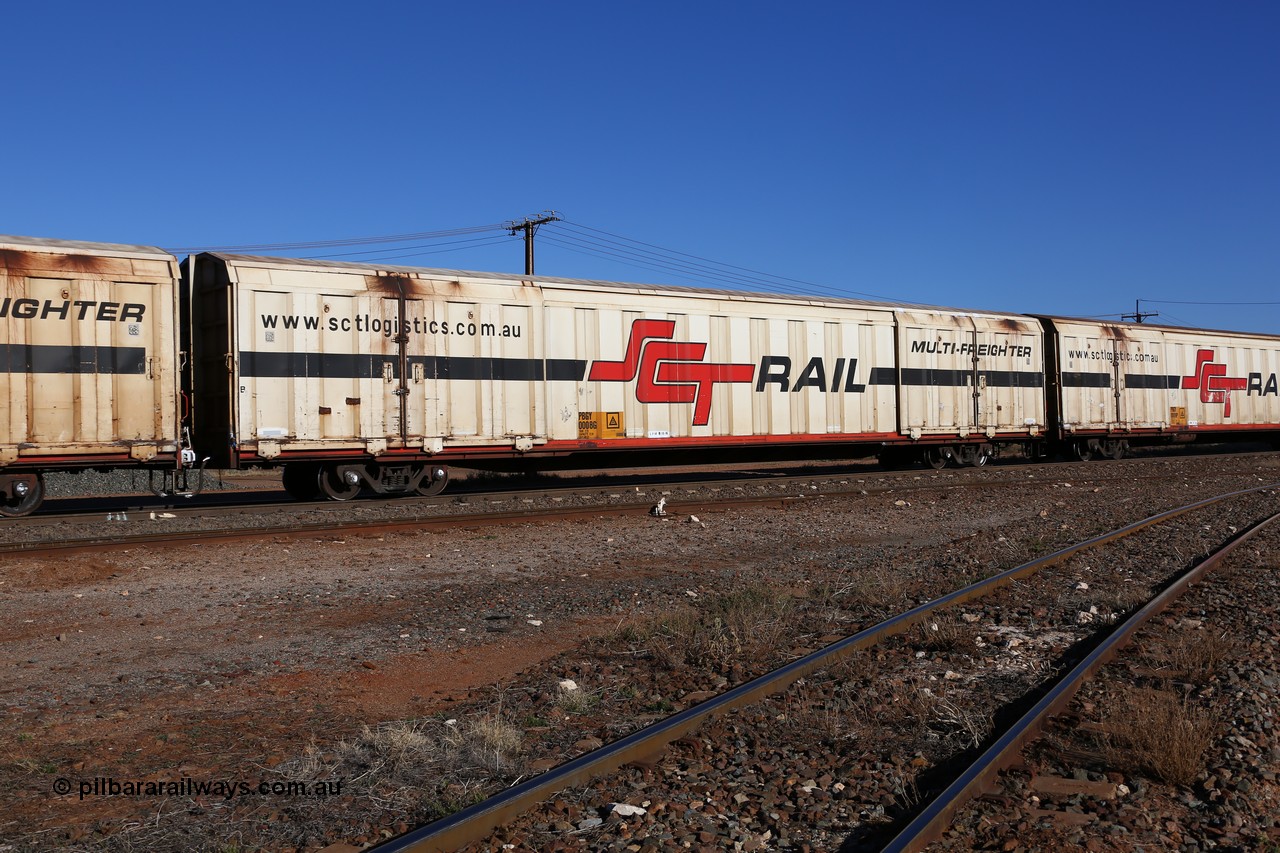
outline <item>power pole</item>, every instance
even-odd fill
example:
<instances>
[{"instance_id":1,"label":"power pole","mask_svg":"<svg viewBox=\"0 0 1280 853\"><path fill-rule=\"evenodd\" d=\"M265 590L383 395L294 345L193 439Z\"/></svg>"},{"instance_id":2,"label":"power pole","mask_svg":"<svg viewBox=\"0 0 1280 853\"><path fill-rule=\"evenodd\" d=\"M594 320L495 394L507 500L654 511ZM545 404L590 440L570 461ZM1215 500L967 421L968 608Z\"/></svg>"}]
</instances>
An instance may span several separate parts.
<instances>
[{"instance_id":1,"label":"power pole","mask_svg":"<svg viewBox=\"0 0 1280 853\"><path fill-rule=\"evenodd\" d=\"M505 226L514 237L519 231L524 231L525 253L525 274L530 276L534 275L534 235L538 226L555 221L563 221L556 211L545 211L542 215L535 218L527 217L521 222L509 221Z\"/></svg>"},{"instance_id":2,"label":"power pole","mask_svg":"<svg viewBox=\"0 0 1280 853\"><path fill-rule=\"evenodd\" d=\"M1146 318L1151 317L1158 316L1158 312L1142 312L1140 308L1140 299L1135 300L1135 312L1132 314L1126 314L1122 315L1122 320L1131 320L1139 324L1143 323Z\"/></svg>"}]
</instances>

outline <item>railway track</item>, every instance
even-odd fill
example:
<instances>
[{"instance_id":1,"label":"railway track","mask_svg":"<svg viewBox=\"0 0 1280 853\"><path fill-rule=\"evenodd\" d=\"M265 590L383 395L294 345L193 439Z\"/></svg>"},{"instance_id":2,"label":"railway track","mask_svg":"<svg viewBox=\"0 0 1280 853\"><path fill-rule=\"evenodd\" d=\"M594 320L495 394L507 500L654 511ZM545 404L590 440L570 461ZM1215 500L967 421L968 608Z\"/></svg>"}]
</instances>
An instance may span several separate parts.
<instances>
[{"instance_id":1,"label":"railway track","mask_svg":"<svg viewBox=\"0 0 1280 853\"><path fill-rule=\"evenodd\" d=\"M590 514L590 522L381 535L374 529L192 548L159 548L6 561L0 593L10 613L0 703L12 725L0 748L26 758L1 802L19 851L93 845L155 850L189 847L181 838L241 847L313 849L341 839L364 846L500 789L591 749L592 741L611 742L906 609L1058 548L1181 503L1275 479L1274 461L1239 471L1209 459L1197 465L1058 466L1053 477L1022 469L918 473L907 481L849 477L857 493L792 500L807 485L760 484L770 502L689 519L682 484L673 484L674 511L667 520ZM497 831L483 849L512 843L514 851L767 848L880 849L919 798L969 757L970 735L1017 703L1094 628L1076 624L1077 611L1100 605L1101 620L1164 578L1154 568L1183 564L1275 498L1257 495L1185 516L1113 545L1121 552L1081 557L929 618L942 632L918 625L768 698L714 718L652 760L569 790ZM49 797L48 766L70 775L165 779L179 765L197 778L328 779L344 783L342 801L132 801ZM495 720L516 731L517 747L500 746L501 765L452 762L449 745ZM984 797L947 835L980 827L995 805ZM1265 646L1232 672L1270 672ZM424 746L404 755L377 751L401 737ZM649 810L626 820L608 810L614 802ZM83 771L64 766L64 756L93 754ZM1043 764L1045 774L1071 777L1074 765ZM579 692L561 694L561 679L576 679ZM284 707L315 709L295 718L280 715ZM265 804L282 816L263 824ZM112 528L157 528L145 520ZM1047 601L1047 616L1026 602ZM1255 601L1276 599L1260 586Z\"/></svg>"},{"instance_id":2,"label":"railway track","mask_svg":"<svg viewBox=\"0 0 1280 853\"><path fill-rule=\"evenodd\" d=\"M642 476L602 485L595 482L517 489L477 488L441 496L387 500L292 502L283 492L259 491L241 503L233 495L219 494L216 504L172 505L117 504L115 509L59 512L55 507L36 516L0 521L0 554L48 554L161 545L327 534L376 533L455 526L477 526L570 519L590 515L626 516L648 512L661 499L685 514L773 503L781 505L803 498L896 492L906 494L1024 487L1047 474L1098 488L1112 483L1167 479L1168 473L1148 471L1147 460L1131 459L1068 467L1049 463L973 471L826 471L798 473L766 471L659 480ZM283 523L262 523L264 518L275 520L284 512L291 519ZM182 528L158 532L156 526Z\"/></svg>"},{"instance_id":3,"label":"railway track","mask_svg":"<svg viewBox=\"0 0 1280 853\"><path fill-rule=\"evenodd\" d=\"M282 525L205 529L194 531L159 533L109 533L49 541L0 543L0 554L48 555L86 551L96 552L156 545L177 546L269 538L292 538L347 534L375 535L400 531L419 531L444 528L497 526L518 523L565 521L590 517L644 515L652 513L654 505L651 501L600 506L415 516L407 518L354 522L334 519L312 522L292 522ZM803 498L780 497L751 497L682 503L682 509L690 513L765 505L785 506Z\"/></svg>"},{"instance_id":4,"label":"railway track","mask_svg":"<svg viewBox=\"0 0 1280 853\"><path fill-rule=\"evenodd\" d=\"M188 500L163 499L147 494L122 494L110 498L65 496L47 499L39 512L31 516L0 519L0 529L103 521L104 515L147 518L150 513L171 513L179 517L206 517L275 511L283 504L296 511L338 512L383 507L446 506L457 502L517 500L534 496L561 496L604 495L620 491L724 488L768 482L781 489L789 485L818 483L836 485L852 480L867 489L918 488L919 481L973 483L1023 480L1047 475L1063 478L1086 478L1095 482L1133 479L1132 471L1149 469L1152 463L1218 458L1228 465L1250 466L1277 458L1274 452L1214 454L1201 447L1198 453L1177 455L1147 453L1140 457L1090 462L999 462L980 469L883 469L869 460L727 470L686 468L677 472L662 470L539 477L512 487L503 487L503 480L458 478L450 486L448 492L440 496L387 499L366 496L349 502L320 501L298 502L266 480L257 481L258 488L209 491ZM1165 475L1142 473L1138 477L1154 479ZM75 486L72 478L63 489Z\"/></svg>"},{"instance_id":5,"label":"railway track","mask_svg":"<svg viewBox=\"0 0 1280 853\"><path fill-rule=\"evenodd\" d=\"M463 849L487 839L497 826L510 826L517 817L566 789L588 784L608 788L599 778L629 764L653 765L656 757L675 742L687 742L700 727L749 707L836 666L856 652L884 644L891 637L901 636L946 610L975 602L1014 584L1024 584L1047 569L1105 547L1113 548L1125 540L1193 512L1275 489L1275 484L1231 493L1179 507L1037 559L918 606L676 714L502 792L497 796L376 847L382 853ZM1133 630L1222 558L1218 555L1196 564L1117 628L1089 633L1087 654L1076 648L1072 654L1083 657L1065 678L1036 683L1035 688L1046 695L1005 734L992 732L981 739L990 746L976 763L957 774L954 782L892 841L885 849L918 850L939 833L952 813L965 800L988 785L993 774L1016 753L1050 713L1062 707L1079 683L1129 638ZM1220 556L1263 527L1259 525L1221 544Z\"/></svg>"}]
</instances>

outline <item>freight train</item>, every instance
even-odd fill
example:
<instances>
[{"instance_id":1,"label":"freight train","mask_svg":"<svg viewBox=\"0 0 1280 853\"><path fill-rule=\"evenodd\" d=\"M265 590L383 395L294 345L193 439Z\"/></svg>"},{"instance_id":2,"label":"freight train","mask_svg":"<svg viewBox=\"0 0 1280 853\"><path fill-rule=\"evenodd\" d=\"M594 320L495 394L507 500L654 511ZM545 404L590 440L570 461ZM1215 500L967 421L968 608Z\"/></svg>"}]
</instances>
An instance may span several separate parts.
<instances>
[{"instance_id":1,"label":"freight train","mask_svg":"<svg viewBox=\"0 0 1280 853\"><path fill-rule=\"evenodd\" d=\"M885 465L980 465L1014 445L1031 456L1121 457L1132 445L1207 440L1280 441L1280 337L844 299L204 253L182 260L158 248L0 236L0 402L0 515L23 516L41 505L45 472L129 468L148 470L160 495L193 494L204 468L279 467L284 487L297 499L350 499L360 493L431 495L445 488L450 464L499 470L878 456Z\"/></svg>"}]
</instances>

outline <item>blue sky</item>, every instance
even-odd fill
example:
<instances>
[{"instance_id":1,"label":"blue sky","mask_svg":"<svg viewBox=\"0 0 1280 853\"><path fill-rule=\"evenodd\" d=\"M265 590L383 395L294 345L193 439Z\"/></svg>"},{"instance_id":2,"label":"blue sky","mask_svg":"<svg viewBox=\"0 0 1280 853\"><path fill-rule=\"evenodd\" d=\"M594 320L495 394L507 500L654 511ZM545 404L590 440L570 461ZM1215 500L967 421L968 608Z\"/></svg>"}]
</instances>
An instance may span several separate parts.
<instances>
[{"instance_id":1,"label":"blue sky","mask_svg":"<svg viewBox=\"0 0 1280 853\"><path fill-rule=\"evenodd\" d=\"M1000 310L1086 315L1131 313L1138 298L1164 322L1280 333L1280 304L1212 306L1203 302L1280 302L1280 4L1266 2L686 3L412 3L26 4L6 11L5 110L0 233L184 247L235 246L430 232L497 224L554 208L572 225L549 225L538 234L537 272L553 275L724 286L724 277L704 272L695 282L629 254L624 238L759 272L779 287ZM522 271L522 244L498 230L453 239L490 238L476 244L415 239L389 263L509 272ZM356 246L278 254L348 253L381 248Z\"/></svg>"}]
</instances>

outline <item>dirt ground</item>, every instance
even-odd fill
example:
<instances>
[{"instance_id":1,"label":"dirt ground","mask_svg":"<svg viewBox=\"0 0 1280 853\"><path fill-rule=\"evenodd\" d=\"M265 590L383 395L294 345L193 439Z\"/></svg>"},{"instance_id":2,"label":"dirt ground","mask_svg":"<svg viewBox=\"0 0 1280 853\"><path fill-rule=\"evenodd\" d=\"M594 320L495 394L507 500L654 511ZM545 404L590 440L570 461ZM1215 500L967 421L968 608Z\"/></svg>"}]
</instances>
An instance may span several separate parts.
<instances>
[{"instance_id":1,"label":"dirt ground","mask_svg":"<svg viewBox=\"0 0 1280 853\"><path fill-rule=\"evenodd\" d=\"M625 518L362 537L283 539L168 549L137 548L43 561L15 556L0 566L0 714L0 839L27 849L88 847L122 828L163 818L165 798L110 795L109 784L184 779L260 785L280 763L376 723L438 714L626 622L746 583L812 584L822 568L855 559L860 552L884 546L936 547L959 535L989 534L1044 507L1058 514L1064 503L1045 483L1033 482L1016 492L895 500L893 495L810 502L804 507L736 510L701 517ZM1182 462L1169 475L1208 494L1258 482L1257 464L1225 472L1222 459ZM1145 494L1168 489L1154 481L1127 487ZM1130 501L1126 487L1114 486L1105 499ZM269 793L261 799L267 814L278 806Z\"/></svg>"}]
</instances>

